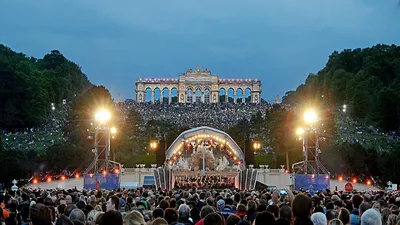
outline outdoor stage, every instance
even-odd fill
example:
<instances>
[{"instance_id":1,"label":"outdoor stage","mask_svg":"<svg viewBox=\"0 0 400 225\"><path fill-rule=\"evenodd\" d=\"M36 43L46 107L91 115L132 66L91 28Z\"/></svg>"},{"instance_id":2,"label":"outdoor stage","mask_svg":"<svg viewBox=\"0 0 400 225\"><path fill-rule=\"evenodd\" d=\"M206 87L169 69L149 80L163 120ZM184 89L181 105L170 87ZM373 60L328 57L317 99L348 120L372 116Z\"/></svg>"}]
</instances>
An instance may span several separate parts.
<instances>
[{"instance_id":1,"label":"outdoor stage","mask_svg":"<svg viewBox=\"0 0 400 225\"><path fill-rule=\"evenodd\" d=\"M70 179L62 181L55 181L48 183L49 182L44 182L36 184L31 184L25 187L25 188L34 189L39 189L44 190L55 189L59 188L60 189L74 189L75 187L79 190L82 190L84 181L83 178L76 178L74 179ZM374 186L357 183L353 185L354 189L360 191L376 191L380 190L379 188ZM337 187L339 191L344 189L346 182L332 179L330 181L330 186L331 190L335 190L336 186ZM121 176L121 182L126 182L127 180L131 180L134 176L131 172L129 174ZM135 181L138 182L139 180Z\"/></svg>"}]
</instances>

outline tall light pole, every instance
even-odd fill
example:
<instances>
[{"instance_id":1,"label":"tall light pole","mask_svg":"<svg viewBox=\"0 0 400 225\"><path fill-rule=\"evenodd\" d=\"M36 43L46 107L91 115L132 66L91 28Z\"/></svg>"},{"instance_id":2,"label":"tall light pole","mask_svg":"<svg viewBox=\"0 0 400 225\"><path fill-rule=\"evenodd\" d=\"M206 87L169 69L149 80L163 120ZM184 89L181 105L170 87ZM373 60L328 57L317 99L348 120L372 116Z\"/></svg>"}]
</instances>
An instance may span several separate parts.
<instances>
[{"instance_id":1,"label":"tall light pole","mask_svg":"<svg viewBox=\"0 0 400 225\"><path fill-rule=\"evenodd\" d=\"M96 122L95 131L95 140L93 152L95 156L94 155L94 160L90 166L86 169L86 173L90 173L94 168L93 173L97 174L100 173L99 169L99 161L104 162L104 169L105 174L109 171L109 167L110 163L119 164L110 160L110 145L111 133L114 136L116 133L116 128L110 127L108 123L111 117L110 112L104 109L100 109L95 115L95 124ZM99 156L104 153L105 156L104 159L99 159Z\"/></svg>"},{"instance_id":2,"label":"tall light pole","mask_svg":"<svg viewBox=\"0 0 400 225\"><path fill-rule=\"evenodd\" d=\"M319 174L319 169L318 154L318 129L314 126L317 121L318 121L318 117L314 110L309 110L304 113L303 118L305 124L305 128L298 128L296 132L298 136L302 136L303 142L304 166L303 164L303 173L307 174L309 169L308 167L309 163L309 151L310 145L309 147L310 132L314 132L315 134L315 146L314 159L316 167L312 169L318 174Z\"/></svg>"}]
</instances>

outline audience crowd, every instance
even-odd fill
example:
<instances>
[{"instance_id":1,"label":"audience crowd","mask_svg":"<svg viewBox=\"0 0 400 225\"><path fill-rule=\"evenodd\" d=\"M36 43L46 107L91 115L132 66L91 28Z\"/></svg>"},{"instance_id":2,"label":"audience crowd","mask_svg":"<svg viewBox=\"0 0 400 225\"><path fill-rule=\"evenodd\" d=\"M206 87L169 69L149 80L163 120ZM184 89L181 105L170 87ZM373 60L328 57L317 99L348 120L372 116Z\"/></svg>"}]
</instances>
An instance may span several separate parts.
<instances>
[{"instance_id":1,"label":"audience crowd","mask_svg":"<svg viewBox=\"0 0 400 225\"><path fill-rule=\"evenodd\" d=\"M305 225L397 225L400 221L399 209L400 203L400 194L393 192L355 192L351 193L324 191L314 191L292 192L288 190L283 192L277 190L267 191L241 191L233 189L193 189L186 190L178 189L167 191L149 189L121 190L110 191L102 190L93 191L63 190L26 190L9 193L0 193L0 225L49 225L53 224L58 225L88 224L93 225L236 225L278 225L282 224Z\"/></svg>"},{"instance_id":2,"label":"audience crowd","mask_svg":"<svg viewBox=\"0 0 400 225\"><path fill-rule=\"evenodd\" d=\"M358 123L350 118L348 115L342 112L338 114L336 123L338 130L338 142L345 143L358 143L367 149L372 148L378 148L378 150L391 150L400 144L400 137L396 131L388 132L383 132L376 128L362 124Z\"/></svg>"},{"instance_id":3,"label":"audience crowd","mask_svg":"<svg viewBox=\"0 0 400 225\"><path fill-rule=\"evenodd\" d=\"M55 144L60 143L65 141L64 134L64 127L66 119L68 109L68 105L60 105L54 108L54 109L47 119L44 121L42 126L33 128L26 128L22 130L2 130L2 134L3 142L5 148L11 150L32 150L45 151L49 147Z\"/></svg>"},{"instance_id":4,"label":"audience crowd","mask_svg":"<svg viewBox=\"0 0 400 225\"><path fill-rule=\"evenodd\" d=\"M175 187L179 189L190 189L194 188L207 189L216 189L233 188L235 184L235 180L234 177L214 176L202 176L198 177L176 177L175 183Z\"/></svg>"},{"instance_id":5,"label":"audience crowd","mask_svg":"<svg viewBox=\"0 0 400 225\"><path fill-rule=\"evenodd\" d=\"M131 103L124 103L119 105L121 109L126 115L131 110L136 110L141 115L144 124L145 123L150 120L163 120L182 127L188 127L192 128L202 126L210 126L218 129L225 130L237 124L240 120L245 119L250 120L251 116L259 112L265 117L267 111L271 109L272 105L268 103L256 104L234 104L230 103L220 104L206 104L202 103L188 104L161 104L139 103L129 102Z\"/></svg>"}]
</instances>

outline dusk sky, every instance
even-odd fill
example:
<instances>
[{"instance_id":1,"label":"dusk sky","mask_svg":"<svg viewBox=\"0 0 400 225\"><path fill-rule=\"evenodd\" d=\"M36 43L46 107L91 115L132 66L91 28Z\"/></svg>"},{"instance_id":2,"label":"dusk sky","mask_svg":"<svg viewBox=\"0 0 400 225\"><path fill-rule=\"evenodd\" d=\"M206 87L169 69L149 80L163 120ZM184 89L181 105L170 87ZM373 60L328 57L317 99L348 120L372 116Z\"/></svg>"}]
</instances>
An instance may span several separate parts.
<instances>
[{"instance_id":1,"label":"dusk sky","mask_svg":"<svg viewBox=\"0 0 400 225\"><path fill-rule=\"evenodd\" d=\"M379 43L388 44L400 44L400 0L204 0L200 1L186 0L135 1L75 0L0 0L0 42L16 51L39 58L54 49L58 50L68 58L80 65L92 83L107 86L115 99L119 93L123 99L129 98L134 99L135 80L140 77L175 78L188 69L200 65L223 78L261 78L263 86L262 97L269 101L275 100L276 95L283 96L285 92L294 89L303 82L309 73L314 73L323 68L330 54L335 50L342 50L346 48L365 48Z\"/></svg>"}]
</instances>

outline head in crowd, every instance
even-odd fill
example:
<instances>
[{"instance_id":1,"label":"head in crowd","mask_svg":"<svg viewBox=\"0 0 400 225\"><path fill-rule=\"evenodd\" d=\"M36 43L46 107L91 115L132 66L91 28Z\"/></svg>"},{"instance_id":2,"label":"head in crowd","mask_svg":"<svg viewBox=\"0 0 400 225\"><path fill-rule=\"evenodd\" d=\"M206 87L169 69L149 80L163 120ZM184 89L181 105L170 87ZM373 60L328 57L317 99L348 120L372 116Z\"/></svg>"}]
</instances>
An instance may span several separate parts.
<instances>
[{"instance_id":1,"label":"head in crowd","mask_svg":"<svg viewBox=\"0 0 400 225\"><path fill-rule=\"evenodd\" d=\"M205 218L207 215L215 212L215 209L211 206L207 205L205 206L201 209L200 216L201 218Z\"/></svg>"},{"instance_id":2,"label":"head in crowd","mask_svg":"<svg viewBox=\"0 0 400 225\"><path fill-rule=\"evenodd\" d=\"M361 225L382 225L381 215L377 210L373 209L369 209L365 211L361 217Z\"/></svg>"},{"instance_id":3,"label":"head in crowd","mask_svg":"<svg viewBox=\"0 0 400 225\"><path fill-rule=\"evenodd\" d=\"M106 210L109 211L114 210L119 211L120 207L118 206L120 206L120 202L118 197L114 195L112 197L111 195L107 202L106 206Z\"/></svg>"},{"instance_id":4,"label":"head in crowd","mask_svg":"<svg viewBox=\"0 0 400 225\"><path fill-rule=\"evenodd\" d=\"M185 204L181 204L178 209L179 220L182 221L187 221L189 219L190 215L190 210L189 206Z\"/></svg>"},{"instance_id":5,"label":"head in crowd","mask_svg":"<svg viewBox=\"0 0 400 225\"><path fill-rule=\"evenodd\" d=\"M334 219L330 221L329 224L330 225L344 225L342 221L338 219Z\"/></svg>"},{"instance_id":6,"label":"head in crowd","mask_svg":"<svg viewBox=\"0 0 400 225\"><path fill-rule=\"evenodd\" d=\"M257 210L257 204L254 200L250 200L247 202L247 206L248 212L256 212Z\"/></svg>"},{"instance_id":7,"label":"head in crowd","mask_svg":"<svg viewBox=\"0 0 400 225\"><path fill-rule=\"evenodd\" d=\"M159 218L163 218L164 216L164 210L161 208L157 208L153 210L152 214L154 219Z\"/></svg>"},{"instance_id":8,"label":"head in crowd","mask_svg":"<svg viewBox=\"0 0 400 225\"><path fill-rule=\"evenodd\" d=\"M217 205L217 210L219 211L223 209L224 209L225 205L225 201L223 199L219 199L221 200L218 200Z\"/></svg>"},{"instance_id":9,"label":"head in crowd","mask_svg":"<svg viewBox=\"0 0 400 225\"><path fill-rule=\"evenodd\" d=\"M266 211L271 212L273 214L275 218L279 218L279 212L280 210L278 206L276 205L270 205L267 207ZM266 205L264 204L260 204L260 206L262 205ZM265 211L265 210L261 210L261 211Z\"/></svg>"},{"instance_id":10,"label":"head in crowd","mask_svg":"<svg viewBox=\"0 0 400 225\"><path fill-rule=\"evenodd\" d=\"M136 211L132 211L130 212L124 216L123 220L123 224L126 225L146 225L146 223L143 216L140 212Z\"/></svg>"},{"instance_id":11,"label":"head in crowd","mask_svg":"<svg viewBox=\"0 0 400 225\"><path fill-rule=\"evenodd\" d=\"M280 213L279 211L280 217L280 218L284 218L288 220L290 223L292 220L292 216L293 218L292 211L291 207L287 205L284 205L280 207Z\"/></svg>"},{"instance_id":12,"label":"head in crowd","mask_svg":"<svg viewBox=\"0 0 400 225\"><path fill-rule=\"evenodd\" d=\"M354 208L358 209L360 205L363 201L362 197L359 195L357 194L353 196L352 199L352 203Z\"/></svg>"},{"instance_id":13,"label":"head in crowd","mask_svg":"<svg viewBox=\"0 0 400 225\"><path fill-rule=\"evenodd\" d=\"M168 207L169 209L169 204L166 200L162 200L161 202L160 200L159 207L165 211Z\"/></svg>"},{"instance_id":14,"label":"head in crowd","mask_svg":"<svg viewBox=\"0 0 400 225\"><path fill-rule=\"evenodd\" d=\"M294 225L305 225L312 224L312 222L309 217L311 216L313 209L312 204L312 200L307 196L300 194L295 197L295 198L292 205L292 210L294 218Z\"/></svg>"},{"instance_id":15,"label":"head in crowd","mask_svg":"<svg viewBox=\"0 0 400 225\"><path fill-rule=\"evenodd\" d=\"M92 210L88 213L87 217L88 223L90 225L95 225L95 222L96 218L100 212L96 210Z\"/></svg>"},{"instance_id":16,"label":"head in crowd","mask_svg":"<svg viewBox=\"0 0 400 225\"><path fill-rule=\"evenodd\" d=\"M252 225L246 220L242 220L237 224L240 225Z\"/></svg>"},{"instance_id":17,"label":"head in crowd","mask_svg":"<svg viewBox=\"0 0 400 225\"><path fill-rule=\"evenodd\" d=\"M371 208L371 204L367 202L364 202L360 204L359 211L360 216L362 216L363 213L367 210Z\"/></svg>"},{"instance_id":18,"label":"head in crowd","mask_svg":"<svg viewBox=\"0 0 400 225\"><path fill-rule=\"evenodd\" d=\"M254 223L254 225L273 224L275 223L275 219L272 213L268 212L261 212L257 214Z\"/></svg>"},{"instance_id":19,"label":"head in crowd","mask_svg":"<svg viewBox=\"0 0 400 225\"><path fill-rule=\"evenodd\" d=\"M170 224L174 222L178 222L178 214L175 209L171 208L167 208L164 213L164 217L166 221Z\"/></svg>"},{"instance_id":20,"label":"head in crowd","mask_svg":"<svg viewBox=\"0 0 400 225\"><path fill-rule=\"evenodd\" d=\"M234 214L230 214L232 215L229 215L226 221L226 225L237 225L241 220L242 219L238 216Z\"/></svg>"},{"instance_id":21,"label":"head in crowd","mask_svg":"<svg viewBox=\"0 0 400 225\"><path fill-rule=\"evenodd\" d=\"M77 220L84 223L86 222L86 218L85 214L82 210L78 209L73 209L70 214L69 217L72 221Z\"/></svg>"},{"instance_id":22,"label":"head in crowd","mask_svg":"<svg viewBox=\"0 0 400 225\"><path fill-rule=\"evenodd\" d=\"M30 214L31 224L34 225L52 225L52 221L51 210L46 206L42 204L39 203L30 208Z\"/></svg>"},{"instance_id":23,"label":"head in crowd","mask_svg":"<svg viewBox=\"0 0 400 225\"><path fill-rule=\"evenodd\" d=\"M243 219L246 215L246 206L242 204L240 204L237 206L236 213L240 218L241 219Z\"/></svg>"},{"instance_id":24,"label":"head in crowd","mask_svg":"<svg viewBox=\"0 0 400 225\"><path fill-rule=\"evenodd\" d=\"M69 218L64 215L63 215L59 217L56 222L55 225L72 225L74 224Z\"/></svg>"},{"instance_id":25,"label":"head in crowd","mask_svg":"<svg viewBox=\"0 0 400 225\"><path fill-rule=\"evenodd\" d=\"M280 218L276 220L275 223L277 225L290 225L291 224L287 219L283 218Z\"/></svg>"},{"instance_id":26,"label":"head in crowd","mask_svg":"<svg viewBox=\"0 0 400 225\"><path fill-rule=\"evenodd\" d=\"M122 225L123 223L123 221L121 213L115 210L111 210L104 213L101 219L101 224L99 225Z\"/></svg>"},{"instance_id":27,"label":"head in crowd","mask_svg":"<svg viewBox=\"0 0 400 225\"><path fill-rule=\"evenodd\" d=\"M342 208L339 209L338 214L338 219L340 219L343 223L344 224L349 224L350 222L350 213L347 209L342 207Z\"/></svg>"},{"instance_id":28,"label":"head in crowd","mask_svg":"<svg viewBox=\"0 0 400 225\"><path fill-rule=\"evenodd\" d=\"M204 220L203 224L206 225L225 225L225 222L223 216L217 213L210 213L212 214L208 214L204 219Z\"/></svg>"},{"instance_id":29,"label":"head in crowd","mask_svg":"<svg viewBox=\"0 0 400 225\"><path fill-rule=\"evenodd\" d=\"M168 225L168 222L163 218L158 218L154 220L153 220L151 224L152 225Z\"/></svg>"},{"instance_id":30,"label":"head in crowd","mask_svg":"<svg viewBox=\"0 0 400 225\"><path fill-rule=\"evenodd\" d=\"M313 213L311 216L311 221L312 221L314 225L327 225L327 219L324 213L320 212L316 212L318 213Z\"/></svg>"},{"instance_id":31,"label":"head in crowd","mask_svg":"<svg viewBox=\"0 0 400 225\"><path fill-rule=\"evenodd\" d=\"M95 219L95 224L98 225L96 224L100 225L103 225L102 219L103 221L104 212L100 212L102 213L99 213Z\"/></svg>"},{"instance_id":32,"label":"head in crowd","mask_svg":"<svg viewBox=\"0 0 400 225\"><path fill-rule=\"evenodd\" d=\"M66 206L64 210L64 216L65 214L68 218L69 216L72 211L72 210L77 209L77 206L75 204L71 204L67 206Z\"/></svg>"},{"instance_id":33,"label":"head in crowd","mask_svg":"<svg viewBox=\"0 0 400 225\"><path fill-rule=\"evenodd\" d=\"M393 212L388 208L384 208L381 212L382 222L382 224L387 224L388 219L389 215Z\"/></svg>"},{"instance_id":34,"label":"head in crowd","mask_svg":"<svg viewBox=\"0 0 400 225\"><path fill-rule=\"evenodd\" d=\"M328 222L331 220L336 218L337 216L337 211L335 210L327 210L325 214Z\"/></svg>"}]
</instances>

